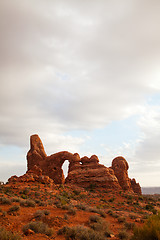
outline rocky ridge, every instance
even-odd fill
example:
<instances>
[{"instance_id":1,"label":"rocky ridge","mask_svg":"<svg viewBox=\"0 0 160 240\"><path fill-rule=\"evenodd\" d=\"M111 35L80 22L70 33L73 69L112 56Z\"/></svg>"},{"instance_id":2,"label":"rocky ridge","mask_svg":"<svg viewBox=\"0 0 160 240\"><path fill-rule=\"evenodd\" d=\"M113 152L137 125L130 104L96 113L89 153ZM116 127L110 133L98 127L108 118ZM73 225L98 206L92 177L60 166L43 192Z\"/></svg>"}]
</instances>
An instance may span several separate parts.
<instances>
[{"instance_id":1,"label":"rocky ridge","mask_svg":"<svg viewBox=\"0 0 160 240\"><path fill-rule=\"evenodd\" d=\"M128 176L128 169L129 167L127 162L124 158L120 156L113 159L111 167L106 167L99 163L99 159L96 155L92 155L89 159L87 156L80 158L79 154L77 153L72 154L72 153L65 151L60 152L47 156L45 151L41 140L37 134L30 136L30 149L27 154L27 166L28 170L23 176L19 177L14 176L9 179L9 182L16 181L46 181L48 183L62 184L67 183L75 185L82 187L90 187L91 185L95 187L103 187L108 189L125 190L129 192L134 193L141 194L141 188L139 184L133 179L131 180ZM63 163L67 160L69 161L69 166L68 175L65 179L62 168Z\"/></svg>"}]
</instances>

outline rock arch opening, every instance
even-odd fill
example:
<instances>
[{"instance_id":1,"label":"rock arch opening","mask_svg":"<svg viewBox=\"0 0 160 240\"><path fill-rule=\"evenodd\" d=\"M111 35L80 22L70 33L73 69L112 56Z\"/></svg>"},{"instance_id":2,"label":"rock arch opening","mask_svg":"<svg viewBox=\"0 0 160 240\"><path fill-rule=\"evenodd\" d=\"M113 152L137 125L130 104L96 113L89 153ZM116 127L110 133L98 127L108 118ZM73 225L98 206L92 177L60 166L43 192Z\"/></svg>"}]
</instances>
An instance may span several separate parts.
<instances>
[{"instance_id":1,"label":"rock arch opening","mask_svg":"<svg viewBox=\"0 0 160 240\"><path fill-rule=\"evenodd\" d=\"M65 160L62 166L62 168L65 179L67 178L69 169L69 160Z\"/></svg>"}]
</instances>

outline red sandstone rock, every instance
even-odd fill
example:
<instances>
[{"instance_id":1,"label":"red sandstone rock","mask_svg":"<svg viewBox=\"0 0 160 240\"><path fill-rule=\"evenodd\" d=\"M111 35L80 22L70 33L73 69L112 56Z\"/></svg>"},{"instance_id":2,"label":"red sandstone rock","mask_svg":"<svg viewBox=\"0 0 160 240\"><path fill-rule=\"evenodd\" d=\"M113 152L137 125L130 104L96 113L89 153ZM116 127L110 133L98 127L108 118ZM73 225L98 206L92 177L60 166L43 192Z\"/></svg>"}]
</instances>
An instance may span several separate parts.
<instances>
[{"instance_id":1,"label":"red sandstone rock","mask_svg":"<svg viewBox=\"0 0 160 240\"><path fill-rule=\"evenodd\" d=\"M27 154L27 158L28 170L29 170L35 166L33 165L36 165L40 167L41 169L41 166L45 160L45 159L47 156L46 154L42 143L41 140L38 135L35 134L30 137L30 149L28 153Z\"/></svg>"},{"instance_id":2,"label":"red sandstone rock","mask_svg":"<svg viewBox=\"0 0 160 240\"><path fill-rule=\"evenodd\" d=\"M136 193L139 195L143 194L142 193L141 188L138 182L137 184L136 181L134 178L130 180L131 182L131 186L135 194Z\"/></svg>"},{"instance_id":3,"label":"red sandstone rock","mask_svg":"<svg viewBox=\"0 0 160 240\"><path fill-rule=\"evenodd\" d=\"M120 156L113 159L112 163L112 167L114 171L115 175L117 178L119 183L122 188L122 189L127 190L132 190L131 185L130 178L129 180L128 173L128 169L129 167L127 161L122 157Z\"/></svg>"},{"instance_id":4,"label":"red sandstone rock","mask_svg":"<svg viewBox=\"0 0 160 240\"><path fill-rule=\"evenodd\" d=\"M70 170L66 179L66 183L70 183L75 184L79 186L85 187L89 187L91 185L96 187L114 188L119 189L121 188L116 177L115 177L113 169L112 171L108 168L103 165L99 164L99 160L97 156L95 155L94 155L89 158L85 156L80 160L81 164L75 169L71 171Z\"/></svg>"},{"instance_id":5,"label":"red sandstone rock","mask_svg":"<svg viewBox=\"0 0 160 240\"><path fill-rule=\"evenodd\" d=\"M26 172L27 173L19 177L15 176L13 176L7 180L9 181L7 182L38 182L46 184L53 184L53 180L47 176L42 175L42 170L35 165L32 169Z\"/></svg>"},{"instance_id":6,"label":"red sandstone rock","mask_svg":"<svg viewBox=\"0 0 160 240\"><path fill-rule=\"evenodd\" d=\"M114 159L112 163L112 167L108 168L103 165L99 164L99 158L95 155L91 156L90 158L86 157L80 158L78 153L73 154L66 151L59 152L51 155L52 156L47 156L44 149L43 145L38 135L33 135L30 139L31 143L31 147L27 155L28 170L29 176L27 176L29 179L36 176L47 176L51 179L53 179L55 184L69 183L78 185L84 187L91 185L99 186L108 188L112 188L128 190L132 192L132 188L131 183L133 186L133 191L139 191L138 186L134 182L132 183L128 176L128 164L126 160L122 157L118 157ZM69 169L67 178L65 180L62 168L63 163L67 160L69 161Z\"/></svg>"}]
</instances>

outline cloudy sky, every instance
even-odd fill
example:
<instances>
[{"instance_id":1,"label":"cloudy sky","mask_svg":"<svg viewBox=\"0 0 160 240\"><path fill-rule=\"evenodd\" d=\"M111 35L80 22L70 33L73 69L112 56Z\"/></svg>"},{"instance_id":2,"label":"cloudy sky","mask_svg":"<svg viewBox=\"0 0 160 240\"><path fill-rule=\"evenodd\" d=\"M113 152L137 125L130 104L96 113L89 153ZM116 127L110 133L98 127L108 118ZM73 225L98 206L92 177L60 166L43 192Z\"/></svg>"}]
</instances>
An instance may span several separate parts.
<instances>
[{"instance_id":1,"label":"cloudy sky","mask_svg":"<svg viewBox=\"0 0 160 240\"><path fill-rule=\"evenodd\" d=\"M26 169L26 154L29 148L29 136L36 133L41 137L48 155L58 151L66 150L72 152L78 152L80 156L96 154L103 165L110 166L113 158L120 155L126 158L130 166L129 173L130 178L135 177L142 186L160 186L160 25L160 0L154 0L88 0L84 1L74 0L12 0L0 0L0 91L0 180L6 181L11 175L22 175Z\"/></svg>"}]
</instances>

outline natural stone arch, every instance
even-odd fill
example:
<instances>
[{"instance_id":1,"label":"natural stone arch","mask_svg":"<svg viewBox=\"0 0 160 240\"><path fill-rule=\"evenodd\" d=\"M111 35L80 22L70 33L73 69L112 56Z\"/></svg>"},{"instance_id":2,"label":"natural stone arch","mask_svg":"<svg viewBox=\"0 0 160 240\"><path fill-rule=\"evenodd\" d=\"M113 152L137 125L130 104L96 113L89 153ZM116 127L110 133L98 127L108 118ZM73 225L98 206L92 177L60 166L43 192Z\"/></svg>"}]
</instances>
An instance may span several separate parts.
<instances>
[{"instance_id":1,"label":"natural stone arch","mask_svg":"<svg viewBox=\"0 0 160 240\"><path fill-rule=\"evenodd\" d=\"M51 155L51 156L46 157L45 166L45 174L47 175L54 180L55 183L60 184L65 182L65 179L63 171L62 166L67 159L69 162L68 173L74 169L76 169L80 164L80 157L78 153L73 154L69 152L65 151L63 151Z\"/></svg>"},{"instance_id":2,"label":"natural stone arch","mask_svg":"<svg viewBox=\"0 0 160 240\"><path fill-rule=\"evenodd\" d=\"M96 185L98 187L121 189L127 190L131 192L135 191L136 193L140 194L141 190L140 186L136 182L135 180L131 180L128 176L128 164L126 160L122 157L118 157L114 159L112 163L112 167L108 168L101 164L99 164L99 160L97 156L93 155L89 158L85 156L81 158L78 153L73 154L69 152L65 151L60 152L47 156L42 143L38 135L32 135L30 139L30 149L27 155L27 162L28 170L26 174L31 174L37 176L37 169L40 169L41 175L45 175L50 178L53 179L55 184L64 184L62 183L76 184L77 186L84 187L90 186L91 183ZM69 161L69 166L68 175L65 179L62 167L63 163L67 160Z\"/></svg>"},{"instance_id":3,"label":"natural stone arch","mask_svg":"<svg viewBox=\"0 0 160 240\"><path fill-rule=\"evenodd\" d=\"M45 151L41 140L37 134L30 136L30 149L27 155L27 164L28 170L32 169L35 165L41 168L44 176L45 175L46 175L53 179L55 183L60 184L64 184L65 180L64 174L62 168L63 163L67 160L69 161L69 168L68 172L72 170L77 168L80 164L80 157L78 153L73 154L67 151L63 151L47 156L46 152Z\"/></svg>"}]
</instances>

